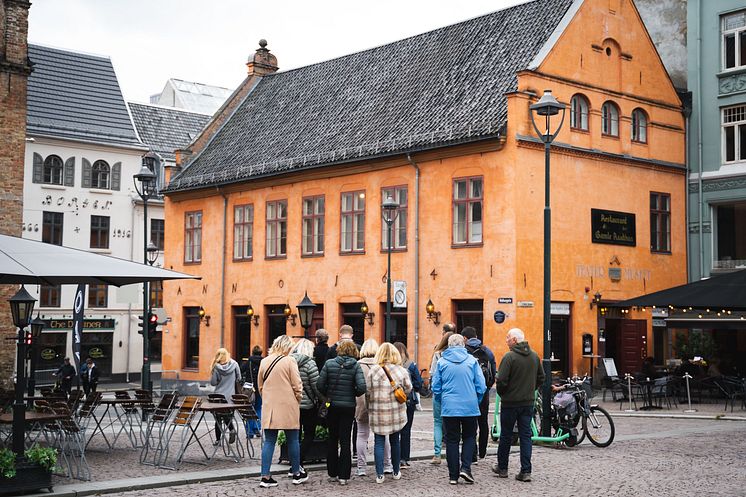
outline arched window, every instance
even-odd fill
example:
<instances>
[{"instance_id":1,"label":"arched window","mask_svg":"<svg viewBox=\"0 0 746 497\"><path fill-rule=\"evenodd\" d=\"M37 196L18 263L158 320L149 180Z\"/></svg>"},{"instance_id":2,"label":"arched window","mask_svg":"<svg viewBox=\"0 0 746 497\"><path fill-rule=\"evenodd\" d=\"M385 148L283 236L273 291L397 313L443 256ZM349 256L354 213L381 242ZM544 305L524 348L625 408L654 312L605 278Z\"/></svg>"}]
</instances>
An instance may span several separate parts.
<instances>
[{"instance_id":1,"label":"arched window","mask_svg":"<svg viewBox=\"0 0 746 497\"><path fill-rule=\"evenodd\" d=\"M63 184L63 162L61 158L55 155L50 155L45 159L43 167L43 183L61 185Z\"/></svg>"},{"instance_id":2,"label":"arched window","mask_svg":"<svg viewBox=\"0 0 746 497\"><path fill-rule=\"evenodd\" d=\"M110 188L110 167L104 160L99 160L94 163L92 167L91 184L91 188L108 189Z\"/></svg>"},{"instance_id":3,"label":"arched window","mask_svg":"<svg viewBox=\"0 0 746 497\"><path fill-rule=\"evenodd\" d=\"M589 105L587 100L583 95L577 94L572 97L571 102L571 127L575 129L583 130L587 131L589 128L588 121Z\"/></svg>"},{"instance_id":4,"label":"arched window","mask_svg":"<svg viewBox=\"0 0 746 497\"><path fill-rule=\"evenodd\" d=\"M619 111L616 105L612 102L604 102L602 109L602 133L605 135L619 137Z\"/></svg>"},{"instance_id":5,"label":"arched window","mask_svg":"<svg viewBox=\"0 0 746 497\"><path fill-rule=\"evenodd\" d=\"M648 119L646 114L643 110L639 108L632 111L632 141L643 143L647 143L647 133Z\"/></svg>"}]
</instances>

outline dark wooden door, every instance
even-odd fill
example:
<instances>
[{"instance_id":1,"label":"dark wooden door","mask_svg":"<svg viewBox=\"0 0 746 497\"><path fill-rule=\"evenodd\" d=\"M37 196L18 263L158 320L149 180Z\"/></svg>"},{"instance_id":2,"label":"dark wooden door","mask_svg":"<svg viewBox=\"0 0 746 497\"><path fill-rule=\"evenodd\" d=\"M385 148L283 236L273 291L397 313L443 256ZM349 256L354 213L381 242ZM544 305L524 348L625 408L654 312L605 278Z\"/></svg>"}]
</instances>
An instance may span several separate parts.
<instances>
[{"instance_id":1,"label":"dark wooden door","mask_svg":"<svg viewBox=\"0 0 746 497\"><path fill-rule=\"evenodd\" d=\"M624 319L619 321L619 345L617 363L618 372L622 375L626 373L634 373L642 370L642 363L647 355L647 322L644 320L632 320Z\"/></svg>"}]
</instances>

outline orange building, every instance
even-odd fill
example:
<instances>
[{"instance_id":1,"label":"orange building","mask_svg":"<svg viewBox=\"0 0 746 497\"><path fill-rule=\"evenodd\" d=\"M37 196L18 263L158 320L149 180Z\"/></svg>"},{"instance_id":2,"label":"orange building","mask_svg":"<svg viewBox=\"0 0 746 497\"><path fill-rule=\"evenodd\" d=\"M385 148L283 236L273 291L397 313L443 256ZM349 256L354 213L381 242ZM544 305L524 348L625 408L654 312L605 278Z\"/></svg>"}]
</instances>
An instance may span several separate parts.
<instances>
[{"instance_id":1,"label":"orange building","mask_svg":"<svg viewBox=\"0 0 746 497\"><path fill-rule=\"evenodd\" d=\"M404 341L424 369L446 321L474 326L499 358L505 352L504 335L511 327L522 327L535 350L542 351L544 152L531 124L529 106L548 88L568 107L564 124L552 148L552 347L558 372L579 374L590 370L584 340L594 353L615 358L620 372L635 370L647 354L657 354L650 316L614 306L613 302L686 282L685 199L685 131L681 104L632 0L537 0L373 49L286 72L276 72L276 61L262 42L246 80L188 152L183 169L174 172L166 192L166 264L173 269L201 275L203 280L165 283L165 302L172 320L163 334L163 368L186 380L205 380L213 351L222 345L243 358L254 344L265 349L278 334L303 335L298 320L283 313L287 303L293 315L305 292L317 306L310 332L323 325L334 339L341 323L352 324L357 338L384 339L388 239L380 205L390 194L400 205L392 239L391 278L398 293L393 314L392 339ZM505 314L504 323L494 321L496 310ZM426 302L433 303L436 313L426 313Z\"/></svg>"}]
</instances>

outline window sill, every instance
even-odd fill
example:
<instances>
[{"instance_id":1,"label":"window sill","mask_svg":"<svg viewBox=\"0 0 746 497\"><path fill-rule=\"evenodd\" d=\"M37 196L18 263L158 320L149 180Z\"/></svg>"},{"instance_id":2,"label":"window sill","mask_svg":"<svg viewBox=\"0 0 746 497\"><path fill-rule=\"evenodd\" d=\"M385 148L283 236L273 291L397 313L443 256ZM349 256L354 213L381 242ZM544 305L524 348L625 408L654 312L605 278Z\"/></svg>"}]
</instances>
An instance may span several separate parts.
<instances>
[{"instance_id":1,"label":"window sill","mask_svg":"<svg viewBox=\"0 0 746 497\"><path fill-rule=\"evenodd\" d=\"M90 188L89 191L91 193L95 193L108 195L112 195L114 191L106 189Z\"/></svg>"},{"instance_id":2,"label":"window sill","mask_svg":"<svg viewBox=\"0 0 746 497\"><path fill-rule=\"evenodd\" d=\"M88 249L90 252L100 254L111 254L112 250L109 248L96 248L92 247Z\"/></svg>"},{"instance_id":3,"label":"window sill","mask_svg":"<svg viewBox=\"0 0 746 497\"><path fill-rule=\"evenodd\" d=\"M619 135L614 135L610 134L602 133L601 137L603 138L607 138L611 139L618 140L620 139Z\"/></svg>"},{"instance_id":4,"label":"window sill","mask_svg":"<svg viewBox=\"0 0 746 497\"><path fill-rule=\"evenodd\" d=\"M408 252L406 247L402 248L393 248L391 249L391 253L404 253ZM388 252L388 248L382 248L379 253L385 254L389 253Z\"/></svg>"},{"instance_id":5,"label":"window sill","mask_svg":"<svg viewBox=\"0 0 746 497\"><path fill-rule=\"evenodd\" d=\"M452 249L467 248L478 248L483 246L483 242L478 242L480 243L459 244L452 244L451 247Z\"/></svg>"},{"instance_id":6,"label":"window sill","mask_svg":"<svg viewBox=\"0 0 746 497\"><path fill-rule=\"evenodd\" d=\"M577 132L583 134L589 135L590 133L589 129L571 127L571 131L573 132Z\"/></svg>"},{"instance_id":7,"label":"window sill","mask_svg":"<svg viewBox=\"0 0 746 497\"><path fill-rule=\"evenodd\" d=\"M731 68L721 70L720 72L715 75L719 78L727 77L739 74L746 73L746 66L741 66L737 67Z\"/></svg>"},{"instance_id":8,"label":"window sill","mask_svg":"<svg viewBox=\"0 0 746 497\"><path fill-rule=\"evenodd\" d=\"M236 263L251 262L253 261L253 257L249 257L245 258L236 258L232 259L232 262Z\"/></svg>"},{"instance_id":9,"label":"window sill","mask_svg":"<svg viewBox=\"0 0 746 497\"><path fill-rule=\"evenodd\" d=\"M182 372L193 373L197 373L199 372L199 368L197 367L184 367L183 369L182 367Z\"/></svg>"},{"instance_id":10,"label":"window sill","mask_svg":"<svg viewBox=\"0 0 746 497\"><path fill-rule=\"evenodd\" d=\"M340 251L339 254L341 256L350 256L361 255L365 255L366 252L363 250L361 251L348 251L344 252Z\"/></svg>"},{"instance_id":11,"label":"window sill","mask_svg":"<svg viewBox=\"0 0 746 497\"><path fill-rule=\"evenodd\" d=\"M672 255L672 252L670 251L665 251L655 250L651 249L651 254L656 255L668 255L668 256Z\"/></svg>"},{"instance_id":12,"label":"window sill","mask_svg":"<svg viewBox=\"0 0 746 497\"><path fill-rule=\"evenodd\" d=\"M323 258L325 254L323 253L319 253L317 254L301 254L301 258L307 258L311 259L316 258Z\"/></svg>"},{"instance_id":13,"label":"window sill","mask_svg":"<svg viewBox=\"0 0 746 497\"><path fill-rule=\"evenodd\" d=\"M197 265L201 265L201 260L199 261L184 261L183 264L186 265L192 266Z\"/></svg>"},{"instance_id":14,"label":"window sill","mask_svg":"<svg viewBox=\"0 0 746 497\"><path fill-rule=\"evenodd\" d=\"M46 189L53 190L64 191L68 188L65 186L56 184L46 183L42 183L40 184L41 188Z\"/></svg>"},{"instance_id":15,"label":"window sill","mask_svg":"<svg viewBox=\"0 0 746 497\"><path fill-rule=\"evenodd\" d=\"M648 145L648 142L646 141L634 140L635 139L631 140L631 143L635 145L646 146Z\"/></svg>"},{"instance_id":16,"label":"window sill","mask_svg":"<svg viewBox=\"0 0 746 497\"><path fill-rule=\"evenodd\" d=\"M287 255L282 255L278 256L265 256L265 260L285 260L287 259Z\"/></svg>"}]
</instances>

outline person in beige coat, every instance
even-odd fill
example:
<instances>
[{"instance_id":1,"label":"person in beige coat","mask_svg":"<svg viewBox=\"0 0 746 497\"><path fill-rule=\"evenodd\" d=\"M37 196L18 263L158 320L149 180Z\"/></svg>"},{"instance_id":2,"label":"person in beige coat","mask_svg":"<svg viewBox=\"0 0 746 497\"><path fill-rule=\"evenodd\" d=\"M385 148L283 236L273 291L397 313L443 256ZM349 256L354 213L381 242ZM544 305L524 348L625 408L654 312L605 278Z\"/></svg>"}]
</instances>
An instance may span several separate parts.
<instances>
[{"instance_id":1,"label":"person in beige coat","mask_svg":"<svg viewBox=\"0 0 746 497\"><path fill-rule=\"evenodd\" d=\"M261 423L264 434L261 462L261 487L273 487L279 484L271 477L270 469L279 430L283 430L286 437L294 484L301 484L309 479L300 466L299 424L300 406L303 388L297 362L289 356L293 345L292 339L286 334L275 339L267 357L262 360L259 369L257 380L259 392L263 399Z\"/></svg>"}]
</instances>

